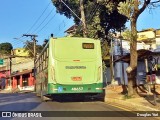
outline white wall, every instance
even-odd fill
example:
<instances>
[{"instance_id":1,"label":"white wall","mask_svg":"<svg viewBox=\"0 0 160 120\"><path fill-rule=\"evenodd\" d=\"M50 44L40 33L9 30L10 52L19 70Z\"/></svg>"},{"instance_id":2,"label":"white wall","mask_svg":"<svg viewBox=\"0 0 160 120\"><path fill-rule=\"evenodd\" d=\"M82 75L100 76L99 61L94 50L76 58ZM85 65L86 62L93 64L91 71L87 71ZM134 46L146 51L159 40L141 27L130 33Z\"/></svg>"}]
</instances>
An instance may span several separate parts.
<instances>
[{"instance_id":1,"label":"white wall","mask_svg":"<svg viewBox=\"0 0 160 120\"><path fill-rule=\"evenodd\" d=\"M160 38L156 38L156 48L160 48Z\"/></svg>"},{"instance_id":2,"label":"white wall","mask_svg":"<svg viewBox=\"0 0 160 120\"><path fill-rule=\"evenodd\" d=\"M13 64L12 67L12 72L17 71L21 72L25 69L29 69L27 70L32 69L33 69L34 65L34 61L27 61L29 62L25 62L17 64Z\"/></svg>"},{"instance_id":3,"label":"white wall","mask_svg":"<svg viewBox=\"0 0 160 120\"><path fill-rule=\"evenodd\" d=\"M115 56L120 55L121 55L121 43L119 39L115 39L113 45L113 55L117 55ZM125 54L130 53L130 42L128 41L122 40L122 43L123 55L127 55ZM137 43L137 50L144 49L149 50L150 48L150 45L148 45L142 42L143 43ZM151 48L152 46L155 50L155 45L152 45Z\"/></svg>"}]
</instances>

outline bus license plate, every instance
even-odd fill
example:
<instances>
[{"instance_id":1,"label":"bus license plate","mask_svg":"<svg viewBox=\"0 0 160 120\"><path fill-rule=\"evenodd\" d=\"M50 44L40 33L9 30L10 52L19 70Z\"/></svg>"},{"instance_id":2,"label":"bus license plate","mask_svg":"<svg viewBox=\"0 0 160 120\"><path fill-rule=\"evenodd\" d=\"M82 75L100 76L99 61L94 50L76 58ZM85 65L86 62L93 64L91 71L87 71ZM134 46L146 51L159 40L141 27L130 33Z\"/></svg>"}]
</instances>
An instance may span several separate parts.
<instances>
[{"instance_id":1,"label":"bus license plate","mask_svg":"<svg viewBox=\"0 0 160 120\"><path fill-rule=\"evenodd\" d=\"M70 90L77 91L82 91L83 89L83 87L74 87Z\"/></svg>"}]
</instances>

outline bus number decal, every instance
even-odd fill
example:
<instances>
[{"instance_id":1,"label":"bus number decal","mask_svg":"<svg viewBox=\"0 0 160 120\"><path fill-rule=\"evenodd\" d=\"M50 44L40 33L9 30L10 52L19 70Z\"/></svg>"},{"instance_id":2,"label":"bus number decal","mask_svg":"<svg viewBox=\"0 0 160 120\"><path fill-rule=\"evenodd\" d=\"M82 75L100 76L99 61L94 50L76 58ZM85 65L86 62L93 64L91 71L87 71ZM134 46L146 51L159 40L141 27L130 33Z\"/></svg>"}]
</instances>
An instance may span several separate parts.
<instances>
[{"instance_id":1,"label":"bus number decal","mask_svg":"<svg viewBox=\"0 0 160 120\"><path fill-rule=\"evenodd\" d=\"M67 66L64 68L69 69L86 69L86 66Z\"/></svg>"},{"instance_id":2,"label":"bus number decal","mask_svg":"<svg viewBox=\"0 0 160 120\"><path fill-rule=\"evenodd\" d=\"M83 87L74 87L70 90L77 91L82 91L83 89Z\"/></svg>"}]
</instances>

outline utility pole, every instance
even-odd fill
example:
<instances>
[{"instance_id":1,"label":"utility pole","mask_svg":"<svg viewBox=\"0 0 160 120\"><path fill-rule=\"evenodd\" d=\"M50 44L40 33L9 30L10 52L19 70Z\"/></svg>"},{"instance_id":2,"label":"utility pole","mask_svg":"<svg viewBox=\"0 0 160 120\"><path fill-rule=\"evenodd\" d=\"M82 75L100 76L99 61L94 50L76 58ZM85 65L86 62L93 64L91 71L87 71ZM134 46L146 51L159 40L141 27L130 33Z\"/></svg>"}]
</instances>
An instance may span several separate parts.
<instances>
[{"instance_id":1,"label":"utility pole","mask_svg":"<svg viewBox=\"0 0 160 120\"><path fill-rule=\"evenodd\" d=\"M9 81L8 79L9 90L12 90L12 84L11 75L12 71L11 73L12 69L12 56L9 56L8 59L8 65L6 65L10 67L8 67L9 73Z\"/></svg>"},{"instance_id":2,"label":"utility pole","mask_svg":"<svg viewBox=\"0 0 160 120\"><path fill-rule=\"evenodd\" d=\"M87 29L85 17L84 9L83 0L80 0L80 6L81 14L81 18L83 29L83 37L87 37Z\"/></svg>"},{"instance_id":3,"label":"utility pole","mask_svg":"<svg viewBox=\"0 0 160 120\"><path fill-rule=\"evenodd\" d=\"M38 37L38 35L27 34L23 34L23 36L30 37L31 37L32 42L33 40L34 46L33 45L34 53L34 80L35 78L35 71L36 67L35 63L36 59L36 41L37 43L36 37ZM36 84L35 86L35 91L36 89Z\"/></svg>"},{"instance_id":4,"label":"utility pole","mask_svg":"<svg viewBox=\"0 0 160 120\"><path fill-rule=\"evenodd\" d=\"M10 64L9 70L10 74L9 72L10 76L9 77L10 82L9 80L9 86L11 86L12 88L12 86L11 82L12 84L11 80L12 82L11 77L11 75L12 71L11 73L12 69L12 57L9 57L9 66Z\"/></svg>"}]
</instances>

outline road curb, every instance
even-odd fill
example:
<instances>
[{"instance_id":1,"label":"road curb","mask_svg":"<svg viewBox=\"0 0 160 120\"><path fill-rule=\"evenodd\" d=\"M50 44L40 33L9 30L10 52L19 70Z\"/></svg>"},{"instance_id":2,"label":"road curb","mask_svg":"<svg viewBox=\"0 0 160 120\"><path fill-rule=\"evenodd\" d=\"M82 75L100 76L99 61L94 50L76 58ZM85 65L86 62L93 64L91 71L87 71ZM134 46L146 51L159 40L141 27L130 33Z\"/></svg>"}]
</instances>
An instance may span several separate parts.
<instances>
[{"instance_id":1,"label":"road curb","mask_svg":"<svg viewBox=\"0 0 160 120\"><path fill-rule=\"evenodd\" d=\"M138 104L132 103L133 101L132 102L130 101L117 99L115 98L109 98L105 97L105 102L110 104L117 105L126 109L134 111L160 111L157 109L153 108L146 106L145 106Z\"/></svg>"}]
</instances>

